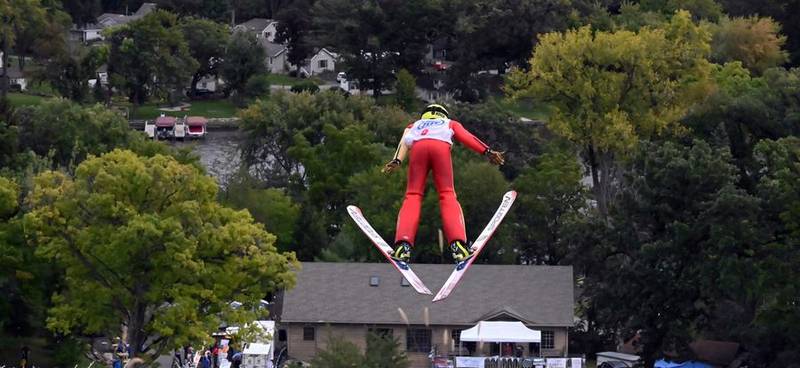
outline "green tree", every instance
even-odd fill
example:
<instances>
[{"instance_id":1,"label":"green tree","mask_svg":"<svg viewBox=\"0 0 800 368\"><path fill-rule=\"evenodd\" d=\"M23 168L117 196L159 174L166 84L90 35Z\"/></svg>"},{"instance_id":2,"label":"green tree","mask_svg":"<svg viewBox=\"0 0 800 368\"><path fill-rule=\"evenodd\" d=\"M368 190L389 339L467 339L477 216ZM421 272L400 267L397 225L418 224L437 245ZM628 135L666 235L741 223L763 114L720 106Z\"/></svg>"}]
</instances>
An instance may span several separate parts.
<instances>
[{"instance_id":1,"label":"green tree","mask_svg":"<svg viewBox=\"0 0 800 368\"><path fill-rule=\"evenodd\" d=\"M103 46L84 47L78 46L68 53L64 53L48 60L46 67L41 70L40 77L50 83L62 96L77 102L83 102L87 100L89 89L87 82L90 79L97 79L96 70L108 61L108 48ZM97 88L103 88L99 80L96 83ZM97 100L97 102L104 102L105 98Z\"/></svg>"},{"instance_id":2,"label":"green tree","mask_svg":"<svg viewBox=\"0 0 800 368\"><path fill-rule=\"evenodd\" d=\"M2 17L2 22L0 22L0 49L3 53L3 71L0 77L0 98L4 99L8 91L9 83L7 72L10 65L10 51L15 47L18 35L30 28L35 28L35 25L43 23L46 15L45 10L39 0L0 0L0 17Z\"/></svg>"},{"instance_id":3,"label":"green tree","mask_svg":"<svg viewBox=\"0 0 800 368\"><path fill-rule=\"evenodd\" d=\"M19 146L21 150L30 150L43 157L50 157L56 166L68 167L79 163L91 154L100 154L128 144L136 133L131 131L125 118L115 112L98 105L85 108L66 100L51 100L37 106L19 108L16 113L16 121L19 133Z\"/></svg>"},{"instance_id":4,"label":"green tree","mask_svg":"<svg viewBox=\"0 0 800 368\"><path fill-rule=\"evenodd\" d=\"M353 343L344 339L332 336L328 336L328 341L325 348L319 351L311 363L314 367L327 368L344 368L361 367L364 363L364 357L359 348Z\"/></svg>"},{"instance_id":5,"label":"green tree","mask_svg":"<svg viewBox=\"0 0 800 368\"><path fill-rule=\"evenodd\" d=\"M293 248L294 235L300 214L300 206L287 196L284 190L274 188L262 189L256 188L251 180L243 180L238 182L229 183L223 193L223 199L225 203L235 208L246 209L252 214L254 220L264 225L266 230L276 236L276 245L282 252Z\"/></svg>"},{"instance_id":6,"label":"green tree","mask_svg":"<svg viewBox=\"0 0 800 368\"><path fill-rule=\"evenodd\" d=\"M378 368L382 367L389 368L407 368L410 364L405 354L401 351L399 342L390 335L384 336L368 333L366 348L363 354L359 347L347 340L329 335L326 348L320 351L311 363L314 367L329 368L350 368L355 367Z\"/></svg>"},{"instance_id":7,"label":"green tree","mask_svg":"<svg viewBox=\"0 0 800 368\"><path fill-rule=\"evenodd\" d=\"M415 107L416 97L416 80L412 74L406 69L402 69L396 74L395 95L395 102L405 110L410 112Z\"/></svg>"},{"instance_id":8,"label":"green tree","mask_svg":"<svg viewBox=\"0 0 800 368\"><path fill-rule=\"evenodd\" d=\"M488 88L490 84L485 75L477 75L478 71L495 69L502 73L511 65L526 65L539 34L567 29L570 15L576 10L572 7L580 1L568 1L548 0L542 1L476 0L445 2L443 14L452 21L446 26L443 22L437 29L439 35L450 39L447 57L457 62L447 72L447 88L456 92L456 96L460 101L477 102L489 96Z\"/></svg>"},{"instance_id":9,"label":"green tree","mask_svg":"<svg viewBox=\"0 0 800 368\"><path fill-rule=\"evenodd\" d=\"M258 41L252 34L243 32L236 32L231 37L226 47L224 62L222 64L220 68L221 74L226 82L226 92L229 96L233 92L236 100L241 102L247 81L254 75L265 72L265 51L258 43Z\"/></svg>"},{"instance_id":10,"label":"green tree","mask_svg":"<svg viewBox=\"0 0 800 368\"><path fill-rule=\"evenodd\" d=\"M110 80L113 86L127 94L130 101L136 105L143 104L150 97L173 100L176 95L182 94L187 83L198 67L198 62L193 59L182 33L177 24L177 17L165 11L157 10L147 15L122 26L111 28L105 35L110 44L110 51L108 65Z\"/></svg>"},{"instance_id":11,"label":"green tree","mask_svg":"<svg viewBox=\"0 0 800 368\"><path fill-rule=\"evenodd\" d=\"M396 338L389 334L381 335L375 332L372 332L367 334L367 343L364 355L364 367L373 368L406 368L410 365L406 355L400 348L400 343Z\"/></svg>"},{"instance_id":12,"label":"green tree","mask_svg":"<svg viewBox=\"0 0 800 368\"><path fill-rule=\"evenodd\" d=\"M209 76L217 77L220 65L225 56L225 48L229 38L229 31L225 25L207 19L191 17L188 17L181 20L179 25L191 56L198 62L199 66L192 76L190 87L190 95L194 96L197 92L197 83L202 77Z\"/></svg>"},{"instance_id":13,"label":"green tree","mask_svg":"<svg viewBox=\"0 0 800 368\"><path fill-rule=\"evenodd\" d=\"M594 197L602 214L607 214L609 201L613 194L613 183L616 179L616 160L624 157L635 148L638 140L657 136L678 127L678 123L696 98L701 96L710 68L705 58L709 50L709 32L693 24L688 13L681 10L662 28L643 28L638 31L594 32L588 27L560 33L542 35L531 59L531 68L529 72L515 71L508 80L507 90L513 96L531 95L554 106L548 126L555 133L581 146L581 155L591 174Z\"/></svg>"},{"instance_id":14,"label":"green tree","mask_svg":"<svg viewBox=\"0 0 800 368\"><path fill-rule=\"evenodd\" d=\"M577 257L590 261L596 269L586 280L584 290L592 296L600 325L609 330L620 330L623 336L631 336L638 332L645 365L650 366L656 358L666 352L686 353L692 339L700 337L720 304L720 291L732 287L748 290L756 282L755 278L742 285L743 275L753 275L754 268L748 255L759 251L761 234L758 228L758 199L735 187L736 173L726 149L712 149L706 142L696 141L689 147L673 143L645 144L627 169L623 179L622 190L608 223L601 230L603 241L585 244L586 248L576 250Z\"/></svg>"},{"instance_id":15,"label":"green tree","mask_svg":"<svg viewBox=\"0 0 800 368\"><path fill-rule=\"evenodd\" d=\"M759 75L769 68L782 65L789 60L788 53L782 49L787 37L780 35L780 25L770 18L752 16L747 18L733 18L723 17L715 28L712 43L712 60L721 64L733 61L739 61L754 74Z\"/></svg>"},{"instance_id":16,"label":"green tree","mask_svg":"<svg viewBox=\"0 0 800 368\"><path fill-rule=\"evenodd\" d=\"M771 0L756 2L745 0L720 0L725 9L730 16L742 17L757 16L771 17L781 24L782 33L787 36L786 48L790 55L790 64L796 66L800 64L800 22L796 22L796 14L800 13L800 2L793 0Z\"/></svg>"},{"instance_id":17,"label":"green tree","mask_svg":"<svg viewBox=\"0 0 800 368\"><path fill-rule=\"evenodd\" d=\"M133 354L151 361L170 348L208 340L208 331L213 331L223 322L242 325L257 318L259 301L269 292L293 286L293 268L298 267L291 253L279 253L274 246L275 237L256 225L247 211L237 211L223 207L215 201L217 187L212 178L203 175L194 167L180 164L172 158L159 155L149 158L142 158L129 151L116 150L102 156L89 158L78 167L73 178L55 171L39 174L27 202L31 209L25 216L26 232L38 255L52 261L67 272L63 289L53 296L54 306L50 309L47 324L51 330L64 334L117 336L124 323ZM242 302L243 307L235 308L230 301Z\"/></svg>"},{"instance_id":18,"label":"green tree","mask_svg":"<svg viewBox=\"0 0 800 368\"><path fill-rule=\"evenodd\" d=\"M313 51L311 36L312 16L311 12L313 1L309 0L297 0L292 2L276 14L276 19L278 22L277 32L275 36L275 41L287 45L287 60L291 65L295 65L298 71L304 63L306 59L310 57Z\"/></svg>"},{"instance_id":19,"label":"green tree","mask_svg":"<svg viewBox=\"0 0 800 368\"><path fill-rule=\"evenodd\" d=\"M418 71L425 51L429 33L441 22L442 16L441 9L438 3L430 0L394 1L376 1L318 0L313 7L313 29L320 30L318 43L325 45L335 45L340 52L349 76L358 81L361 90L371 89L375 97L380 96L382 90L390 86L393 79L393 69L405 68L411 71Z\"/></svg>"},{"instance_id":20,"label":"green tree","mask_svg":"<svg viewBox=\"0 0 800 368\"><path fill-rule=\"evenodd\" d=\"M716 86L715 91L685 118L684 122L700 138L728 146L739 170L739 185L750 192L755 193L757 166L754 160L753 149L761 139L775 139L800 134L800 103L795 97L800 84L800 70L787 70L780 68L768 69L761 77L753 77L738 61L715 67L713 75Z\"/></svg>"},{"instance_id":21,"label":"green tree","mask_svg":"<svg viewBox=\"0 0 800 368\"><path fill-rule=\"evenodd\" d=\"M507 152L506 162L500 169L509 180L513 180L542 153L542 149L551 134L541 124L520 121L510 110L493 99L484 103L476 104L458 104L451 107L453 117L460 122L471 132L496 150Z\"/></svg>"},{"instance_id":22,"label":"green tree","mask_svg":"<svg viewBox=\"0 0 800 368\"><path fill-rule=\"evenodd\" d=\"M556 151L543 154L538 158L535 165L525 170L514 182L514 186L520 194L515 211L515 222L523 228L515 230L516 236L514 241L519 251L521 264L560 264L569 256L569 235L572 225L586 208L587 195L586 189L581 182L582 172L577 154L568 150Z\"/></svg>"},{"instance_id":23,"label":"green tree","mask_svg":"<svg viewBox=\"0 0 800 368\"><path fill-rule=\"evenodd\" d=\"M346 220L344 206L351 203L351 194L363 188L349 188L351 178L365 171L376 170L392 152L388 145L395 146L403 129L411 118L397 108L376 106L373 98L352 96L348 98L338 93L324 91L313 95L306 93L276 93L267 100L259 100L240 113L244 135L243 152L244 170L250 172L267 187L285 188L290 196L302 207L294 242L300 260L312 260L336 238Z\"/></svg>"},{"instance_id":24,"label":"green tree","mask_svg":"<svg viewBox=\"0 0 800 368\"><path fill-rule=\"evenodd\" d=\"M265 97L269 96L271 83L267 74L258 74L260 75L255 75L249 78L245 86L245 93L248 97L253 98Z\"/></svg>"},{"instance_id":25,"label":"green tree","mask_svg":"<svg viewBox=\"0 0 800 368\"><path fill-rule=\"evenodd\" d=\"M798 322L800 308L793 299L797 294L796 285L784 281L797 278L800 267L800 193L800 141L796 136L777 140L761 140L755 149L760 175L758 185L758 195L762 200L762 217L767 219L767 227L772 234L752 259L745 260L750 263L756 262L754 274L739 274L747 288L743 289L728 288L730 295L738 296L739 308L734 309L746 311L741 314L732 314L732 320L738 322L735 329L727 325L720 325L718 331L747 344L749 350L754 351L760 361L767 363L771 367L791 366L800 356L797 346L800 342L800 333L783 327Z\"/></svg>"},{"instance_id":26,"label":"green tree","mask_svg":"<svg viewBox=\"0 0 800 368\"><path fill-rule=\"evenodd\" d=\"M721 5L714 0L644 0L639 3L642 5L643 10L658 12L668 16L673 14L677 11L682 10L689 11L695 20L707 20L715 22L723 15L723 10Z\"/></svg>"}]
</instances>

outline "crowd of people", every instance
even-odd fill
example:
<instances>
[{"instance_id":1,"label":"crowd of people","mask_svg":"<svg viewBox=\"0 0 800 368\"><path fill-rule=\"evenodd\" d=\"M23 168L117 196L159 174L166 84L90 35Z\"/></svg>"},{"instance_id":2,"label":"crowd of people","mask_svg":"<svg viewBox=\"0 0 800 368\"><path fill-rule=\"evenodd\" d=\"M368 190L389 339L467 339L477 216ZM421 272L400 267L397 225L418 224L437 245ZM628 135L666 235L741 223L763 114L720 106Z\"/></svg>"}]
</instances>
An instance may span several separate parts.
<instances>
[{"instance_id":1,"label":"crowd of people","mask_svg":"<svg viewBox=\"0 0 800 368\"><path fill-rule=\"evenodd\" d=\"M240 368L243 356L242 353L235 344L222 345L217 343L198 352L197 353L191 346L175 349L172 368L221 368L220 356L224 356L226 360L230 363L230 368Z\"/></svg>"}]
</instances>

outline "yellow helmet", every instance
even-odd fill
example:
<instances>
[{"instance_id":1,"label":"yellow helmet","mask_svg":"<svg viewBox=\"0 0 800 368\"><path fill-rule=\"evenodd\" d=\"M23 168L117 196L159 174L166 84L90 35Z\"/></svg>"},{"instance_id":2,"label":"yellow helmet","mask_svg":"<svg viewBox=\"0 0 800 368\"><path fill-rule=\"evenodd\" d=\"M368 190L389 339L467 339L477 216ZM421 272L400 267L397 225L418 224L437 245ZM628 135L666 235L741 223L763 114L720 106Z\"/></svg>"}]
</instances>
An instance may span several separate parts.
<instances>
[{"instance_id":1,"label":"yellow helmet","mask_svg":"<svg viewBox=\"0 0 800 368\"><path fill-rule=\"evenodd\" d=\"M449 113L444 106L437 104L430 104L424 108L421 118L424 119L438 119L442 118L447 119L449 118Z\"/></svg>"}]
</instances>

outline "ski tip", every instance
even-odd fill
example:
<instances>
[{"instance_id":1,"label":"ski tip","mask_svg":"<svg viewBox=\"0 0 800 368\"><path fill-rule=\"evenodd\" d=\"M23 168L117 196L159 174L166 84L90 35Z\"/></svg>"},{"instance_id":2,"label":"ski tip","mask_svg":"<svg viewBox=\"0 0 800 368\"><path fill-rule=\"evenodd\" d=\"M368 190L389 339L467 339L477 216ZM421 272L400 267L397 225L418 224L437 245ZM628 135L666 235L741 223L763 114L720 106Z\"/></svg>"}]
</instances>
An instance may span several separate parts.
<instances>
[{"instance_id":1,"label":"ski tip","mask_svg":"<svg viewBox=\"0 0 800 368\"><path fill-rule=\"evenodd\" d=\"M432 303L435 303L439 301L443 300L447 297L446 295L442 296L437 294L432 301Z\"/></svg>"}]
</instances>

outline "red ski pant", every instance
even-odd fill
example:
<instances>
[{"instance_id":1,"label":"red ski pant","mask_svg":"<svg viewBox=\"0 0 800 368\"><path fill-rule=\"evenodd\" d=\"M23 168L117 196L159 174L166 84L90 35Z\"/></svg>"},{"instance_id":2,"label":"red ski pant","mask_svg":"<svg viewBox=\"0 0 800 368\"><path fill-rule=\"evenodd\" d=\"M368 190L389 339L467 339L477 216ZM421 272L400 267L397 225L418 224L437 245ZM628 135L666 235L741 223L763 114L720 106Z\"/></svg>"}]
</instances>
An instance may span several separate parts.
<instances>
[{"instance_id":1,"label":"red ski pant","mask_svg":"<svg viewBox=\"0 0 800 368\"><path fill-rule=\"evenodd\" d=\"M451 155L451 145L446 142L433 139L424 139L414 143L410 151L407 181L407 187L404 200L398 216L396 231L395 243L405 241L413 246L418 226L428 172L432 170L435 187L438 193L444 233L448 243L456 240L465 241L466 237L465 227L462 210L455 194Z\"/></svg>"}]
</instances>

